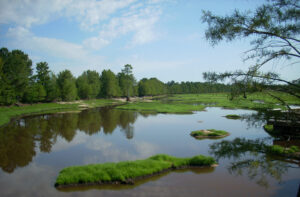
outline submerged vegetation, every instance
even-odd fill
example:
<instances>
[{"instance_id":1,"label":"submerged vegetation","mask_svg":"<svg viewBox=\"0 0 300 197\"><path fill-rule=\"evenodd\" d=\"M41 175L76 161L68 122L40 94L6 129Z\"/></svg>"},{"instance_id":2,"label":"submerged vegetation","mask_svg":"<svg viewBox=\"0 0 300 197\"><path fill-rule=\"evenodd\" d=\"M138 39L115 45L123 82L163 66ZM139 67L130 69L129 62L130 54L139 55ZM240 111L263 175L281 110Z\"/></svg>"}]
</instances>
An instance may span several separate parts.
<instances>
[{"instance_id":1,"label":"submerged vegetation","mask_svg":"<svg viewBox=\"0 0 300 197\"><path fill-rule=\"evenodd\" d=\"M144 160L129 161L125 161L116 163L93 164L82 166L76 166L68 167L62 170L56 180L55 187L82 184L107 184L112 183L133 184L134 179L141 178L155 174L161 172L165 170L174 169L185 167L198 166L210 166L217 163L212 157L209 157L200 155L189 158L179 158L171 156L164 154L159 154Z\"/></svg>"},{"instance_id":2,"label":"submerged vegetation","mask_svg":"<svg viewBox=\"0 0 300 197\"><path fill-rule=\"evenodd\" d=\"M230 134L227 131L211 129L207 129L209 130L203 130L193 131L189 134L192 136L198 139L207 138L222 138L227 136Z\"/></svg>"}]
</instances>

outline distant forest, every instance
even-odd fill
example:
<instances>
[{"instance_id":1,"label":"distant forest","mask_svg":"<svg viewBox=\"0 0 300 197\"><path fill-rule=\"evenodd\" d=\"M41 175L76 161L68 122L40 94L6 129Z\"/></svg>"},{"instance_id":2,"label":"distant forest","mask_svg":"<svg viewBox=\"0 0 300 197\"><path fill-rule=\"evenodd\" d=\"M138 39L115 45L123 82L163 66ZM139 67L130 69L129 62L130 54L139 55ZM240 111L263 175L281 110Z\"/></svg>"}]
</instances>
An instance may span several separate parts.
<instances>
[{"instance_id":1,"label":"distant forest","mask_svg":"<svg viewBox=\"0 0 300 197\"><path fill-rule=\"evenodd\" d=\"M9 105L21 102L24 103L50 102L57 101L71 101L79 99L111 98L116 97L145 96L151 96L168 94L205 93L230 92L232 86L218 83L200 82L182 82L180 83L172 81L165 84L156 78L144 78L137 82L132 72L132 66L127 63L122 71L116 74L110 70L103 70L101 74L96 71L86 70L79 77L75 78L70 70L66 70L62 71L56 75L50 70L47 62L40 62L36 64L36 71L33 75L32 60L22 50L14 50L10 51L6 48L0 48L0 105Z\"/></svg>"}]
</instances>

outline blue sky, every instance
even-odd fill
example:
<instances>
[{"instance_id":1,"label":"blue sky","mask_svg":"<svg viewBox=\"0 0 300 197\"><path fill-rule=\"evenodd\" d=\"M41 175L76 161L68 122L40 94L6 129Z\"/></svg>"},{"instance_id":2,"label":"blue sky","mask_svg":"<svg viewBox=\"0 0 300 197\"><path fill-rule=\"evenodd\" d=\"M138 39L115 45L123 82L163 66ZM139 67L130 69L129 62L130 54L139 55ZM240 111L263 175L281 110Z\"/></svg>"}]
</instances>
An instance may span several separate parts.
<instances>
[{"instance_id":1,"label":"blue sky","mask_svg":"<svg viewBox=\"0 0 300 197\"><path fill-rule=\"evenodd\" d=\"M252 9L262 4L263 0L151 0L53 0L49 1L43 0L26 1L18 0L0 0L0 47L6 47L10 49L21 49L30 56L34 63L42 61L48 62L50 69L56 73L68 68L76 76L89 69L100 72L104 69L110 69L116 73L120 71L125 64L131 64L135 75L138 80L145 77L156 77L165 82L172 80L179 81L203 81L202 73L206 71L216 71L220 72L247 68L251 62L243 62L244 52L250 48L249 40L238 40L230 43L222 42L213 48L206 39L204 33L207 26L201 23L201 10L209 10L216 14L222 15L229 14L235 9L245 10ZM284 79L292 80L299 77L300 65L283 66L278 62L265 66L264 70L279 72Z\"/></svg>"}]
</instances>

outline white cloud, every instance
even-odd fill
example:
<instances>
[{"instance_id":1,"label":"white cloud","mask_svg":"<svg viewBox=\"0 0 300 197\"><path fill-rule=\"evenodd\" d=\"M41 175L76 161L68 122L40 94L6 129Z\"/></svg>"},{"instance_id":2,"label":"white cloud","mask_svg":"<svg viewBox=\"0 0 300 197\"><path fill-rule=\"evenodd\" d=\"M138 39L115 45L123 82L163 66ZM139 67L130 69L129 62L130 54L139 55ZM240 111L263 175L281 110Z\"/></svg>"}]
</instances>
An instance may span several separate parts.
<instances>
[{"instance_id":1,"label":"white cloud","mask_svg":"<svg viewBox=\"0 0 300 197\"><path fill-rule=\"evenodd\" d=\"M133 47L137 45L141 45L156 40L160 35L157 24L162 15L162 1L158 1L118 0L54 0L50 1L38 0L16 0L12 1L8 0L2 0L0 3L0 24L8 24L7 37L3 38L8 48L17 48L23 50L31 56L37 57L35 59L39 61L43 59L55 66L54 71L62 70L59 65L76 72L75 75L82 72L85 65L97 70L104 69L99 67L107 64L104 59L97 50L104 48L119 39L125 39L125 45L118 48ZM41 36L36 33L32 27L46 25L41 28L47 28L47 24L62 19L66 19L70 22L76 22L79 28L77 34L82 35L82 40L78 40L74 42L67 41L61 38ZM64 36L68 37L68 29L62 30L65 31ZM91 32L82 32L82 30L87 30ZM72 64L72 67L65 67Z\"/></svg>"},{"instance_id":2,"label":"white cloud","mask_svg":"<svg viewBox=\"0 0 300 197\"><path fill-rule=\"evenodd\" d=\"M73 61L77 61L79 64L83 65L100 63L103 61L101 56L92 55L89 51L85 49L82 45L76 44L59 39L35 36L34 34L27 29L19 26L20 27L10 28L8 29L7 36L12 40L11 43L14 46L23 49L30 50L34 52L44 53L51 57L64 59L68 59Z\"/></svg>"},{"instance_id":3,"label":"white cloud","mask_svg":"<svg viewBox=\"0 0 300 197\"><path fill-rule=\"evenodd\" d=\"M41 0L35 1L20 1L2 0L0 3L0 24L2 23L7 24L12 23L26 27L30 27L31 25L38 24L42 24L46 22L52 18L56 16L57 17L59 13L65 9L72 0L65 0L63 1L59 0L45 1Z\"/></svg>"},{"instance_id":4,"label":"white cloud","mask_svg":"<svg viewBox=\"0 0 300 197\"><path fill-rule=\"evenodd\" d=\"M120 9L125 8L137 0L104 0L100 1L92 0L53 0L49 1L41 0L28 0L24 1L20 0L13 1L9 0L0 1L0 23L8 24L9 23L14 23L17 25L28 27L38 24L42 24L61 16L74 17L79 22L81 27L85 29L89 29L98 24L109 17L109 15L115 12Z\"/></svg>"},{"instance_id":5,"label":"white cloud","mask_svg":"<svg viewBox=\"0 0 300 197\"><path fill-rule=\"evenodd\" d=\"M155 25L158 21L162 12L159 6L149 6L140 10L139 6L137 9L138 10L130 11L119 17L115 17L110 20L108 24L103 25L103 29L99 32L98 36L90 38L84 41L85 47L93 49L100 49L105 46L112 42L114 39L126 34L133 33L133 39L128 43L128 46L133 46L150 42L157 39L158 35L156 32L159 30L155 29Z\"/></svg>"}]
</instances>

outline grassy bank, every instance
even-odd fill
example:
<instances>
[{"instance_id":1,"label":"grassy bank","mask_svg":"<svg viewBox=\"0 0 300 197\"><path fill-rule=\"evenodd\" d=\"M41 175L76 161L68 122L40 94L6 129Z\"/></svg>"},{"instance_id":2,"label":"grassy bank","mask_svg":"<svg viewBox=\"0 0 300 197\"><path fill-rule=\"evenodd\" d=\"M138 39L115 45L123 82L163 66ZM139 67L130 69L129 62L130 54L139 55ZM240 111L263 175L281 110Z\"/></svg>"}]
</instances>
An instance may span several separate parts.
<instances>
[{"instance_id":1,"label":"grassy bank","mask_svg":"<svg viewBox=\"0 0 300 197\"><path fill-rule=\"evenodd\" d=\"M197 105L183 104L178 103L170 104L162 103L158 101L154 101L152 102L141 102L131 103L116 107L119 109L133 110L142 111L146 111L164 113L192 113L192 111L200 111L204 110L205 106L201 105Z\"/></svg>"},{"instance_id":2,"label":"grassy bank","mask_svg":"<svg viewBox=\"0 0 300 197\"><path fill-rule=\"evenodd\" d=\"M193 111L200 111L204 110L206 106L216 107L220 107L232 109L251 109L255 110L268 109L280 108L285 109L285 107L280 104L278 100L265 93L256 93L248 94L247 99L240 97L233 100L229 99L229 93L213 93L211 94L181 94L173 95L168 97L164 97L160 100L153 100L153 102L146 102L140 101L129 103L125 105L119 106L116 108L130 110L147 111L163 113L190 113ZM295 97L286 94L280 93L275 93L276 96L279 96L288 103L295 105L300 105L300 100ZM240 117L237 116L228 118L236 119Z\"/></svg>"},{"instance_id":3,"label":"grassy bank","mask_svg":"<svg viewBox=\"0 0 300 197\"><path fill-rule=\"evenodd\" d=\"M256 93L248 94L247 99L240 97L233 100L229 99L229 93L213 93L211 94L182 94L174 95L168 98L169 101L173 103L186 103L184 104L192 103L196 103L211 106L229 108L234 109L238 108L245 109L254 109L254 110L274 108L285 108L285 106L281 106L279 101L275 99L269 95L265 93ZM276 96L278 96L284 100L289 104L294 105L300 105L300 100L295 97L282 93L275 93Z\"/></svg>"},{"instance_id":4,"label":"grassy bank","mask_svg":"<svg viewBox=\"0 0 300 197\"><path fill-rule=\"evenodd\" d=\"M209 138L220 138L228 136L230 134L227 131L211 129L207 129L209 130L201 130L193 131L189 134L192 136L198 139Z\"/></svg>"},{"instance_id":5,"label":"grassy bank","mask_svg":"<svg viewBox=\"0 0 300 197\"><path fill-rule=\"evenodd\" d=\"M212 157L209 157L200 155L190 158L179 158L163 154L159 154L144 160L127 161L116 163L93 164L82 166L78 166L68 167L62 170L59 174L56 180L55 186L57 187L70 185L85 184L98 184L121 183L133 183L134 179L140 178L148 176L170 169L174 169L182 167L195 166L210 166L217 163Z\"/></svg>"},{"instance_id":6,"label":"grassy bank","mask_svg":"<svg viewBox=\"0 0 300 197\"><path fill-rule=\"evenodd\" d=\"M79 111L86 108L98 107L115 104L118 103L117 101L105 99L98 99L96 100L89 100L70 102L52 103L48 103L36 104L20 106L0 107L0 126L1 126L9 122L11 118L13 118L25 115L36 114L54 113L58 112L67 111Z\"/></svg>"}]
</instances>

